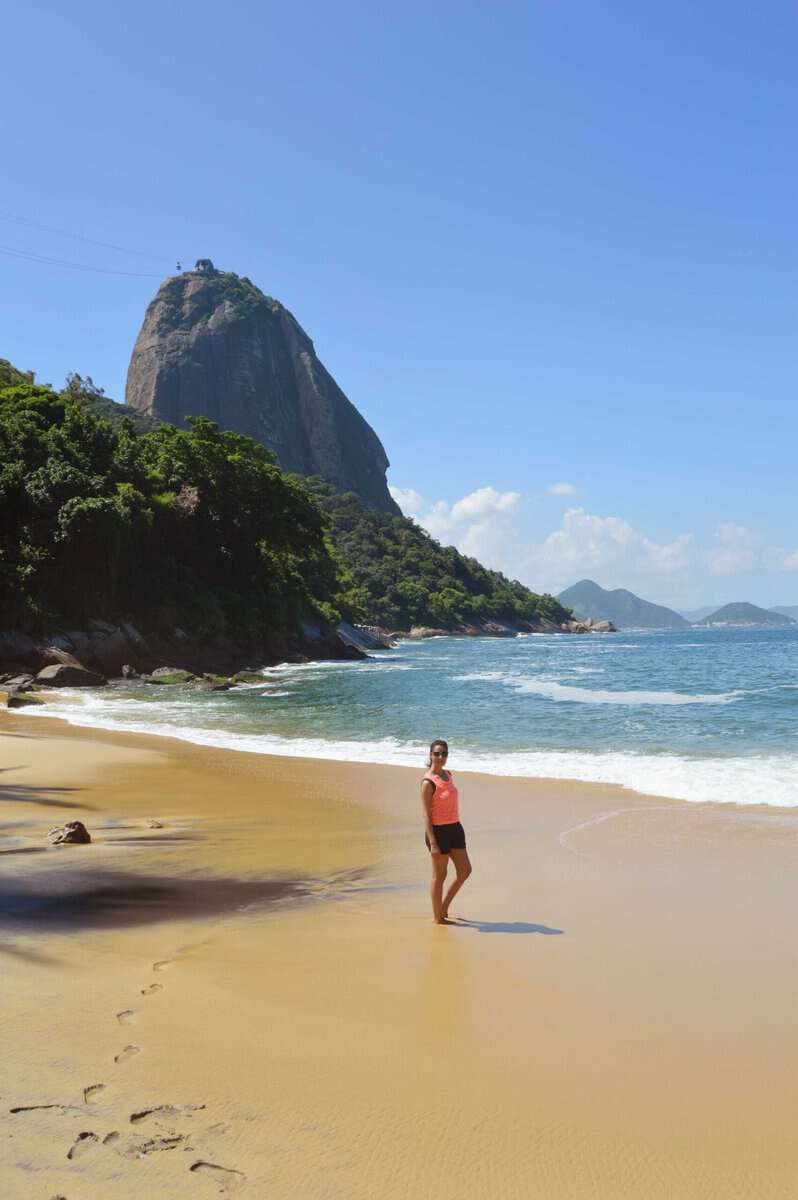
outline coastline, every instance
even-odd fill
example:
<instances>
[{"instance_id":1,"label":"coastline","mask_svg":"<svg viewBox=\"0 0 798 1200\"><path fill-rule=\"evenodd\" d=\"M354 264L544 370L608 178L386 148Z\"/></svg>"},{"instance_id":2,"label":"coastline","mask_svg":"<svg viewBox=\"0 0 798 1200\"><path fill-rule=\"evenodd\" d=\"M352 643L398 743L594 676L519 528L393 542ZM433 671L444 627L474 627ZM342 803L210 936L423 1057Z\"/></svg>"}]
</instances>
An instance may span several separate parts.
<instances>
[{"instance_id":1,"label":"coastline","mask_svg":"<svg viewBox=\"0 0 798 1200\"><path fill-rule=\"evenodd\" d=\"M784 950L792 936L798 818L791 810L696 804L647 796L606 785L458 773L475 873L456 906L474 923L436 929L428 919L427 874L413 768L236 753L160 737L77 728L52 718L4 713L0 722L4 886L0 911L6 1072L2 1083L3 1173L10 1200L44 1195L138 1197L144 1194L396 1198L455 1191L467 1197L742 1198L791 1196L798 1174L793 1128L798 1109L798 1058L792 1034L798 969ZM46 848L46 829L77 816L95 836L91 847Z\"/></svg>"},{"instance_id":2,"label":"coastline","mask_svg":"<svg viewBox=\"0 0 798 1200\"><path fill-rule=\"evenodd\" d=\"M702 804L729 804L739 808L757 807L798 808L795 786L795 761L783 755L709 755L703 758L679 753L654 753L633 749L600 754L586 749L549 749L487 753L459 750L460 769L480 776L606 786L620 789L627 794L638 794ZM182 727L169 722L161 723L154 707L142 705L142 721L133 721L109 711L109 697L115 703L114 690L81 688L38 692L42 704L21 710L35 720L55 720L85 730L170 740L227 751L268 757L336 763L368 763L375 766L417 768L426 750L390 736L362 740L238 731L220 722L218 727L193 723ZM262 683L242 685L241 692L259 691L282 679L284 672L317 671L326 668L369 671L372 664L319 662L302 664L282 664L269 670Z\"/></svg>"}]
</instances>

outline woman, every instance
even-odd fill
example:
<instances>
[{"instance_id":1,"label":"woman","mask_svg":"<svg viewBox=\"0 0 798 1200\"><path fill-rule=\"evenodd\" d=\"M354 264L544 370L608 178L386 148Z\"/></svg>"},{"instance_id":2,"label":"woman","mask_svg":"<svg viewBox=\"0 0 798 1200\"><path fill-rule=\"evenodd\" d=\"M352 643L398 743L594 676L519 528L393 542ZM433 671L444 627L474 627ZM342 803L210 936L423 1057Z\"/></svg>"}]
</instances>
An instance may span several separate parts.
<instances>
[{"instance_id":1,"label":"woman","mask_svg":"<svg viewBox=\"0 0 798 1200\"><path fill-rule=\"evenodd\" d=\"M445 740L437 739L431 743L427 771L421 783L421 795L426 828L425 841L431 855L432 878L430 891L434 921L439 924L446 923L451 902L472 872L466 845L465 832L459 820L458 792L450 771L446 769L448 746ZM450 858L455 864L456 876L444 896L443 891Z\"/></svg>"}]
</instances>

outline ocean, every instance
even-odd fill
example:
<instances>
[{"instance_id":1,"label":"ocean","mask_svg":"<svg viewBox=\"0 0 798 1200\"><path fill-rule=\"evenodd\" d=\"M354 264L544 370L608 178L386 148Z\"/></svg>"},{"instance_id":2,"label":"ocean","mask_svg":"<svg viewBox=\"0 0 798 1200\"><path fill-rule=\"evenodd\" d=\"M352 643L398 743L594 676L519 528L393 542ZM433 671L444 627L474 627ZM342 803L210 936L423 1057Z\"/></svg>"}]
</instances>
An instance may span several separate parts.
<instances>
[{"instance_id":1,"label":"ocean","mask_svg":"<svg viewBox=\"0 0 798 1200\"><path fill-rule=\"evenodd\" d=\"M260 753L423 766L429 741L438 736L449 740L451 768L500 775L598 781L688 801L797 806L798 797L798 627L691 629L676 631L629 631L608 635L531 635L508 639L437 638L421 642L406 641L363 662L322 662L264 668L262 681L225 692L193 692L189 686L147 685L133 681L90 692L75 690L37 711L85 726L171 736L198 743Z\"/></svg>"}]
</instances>

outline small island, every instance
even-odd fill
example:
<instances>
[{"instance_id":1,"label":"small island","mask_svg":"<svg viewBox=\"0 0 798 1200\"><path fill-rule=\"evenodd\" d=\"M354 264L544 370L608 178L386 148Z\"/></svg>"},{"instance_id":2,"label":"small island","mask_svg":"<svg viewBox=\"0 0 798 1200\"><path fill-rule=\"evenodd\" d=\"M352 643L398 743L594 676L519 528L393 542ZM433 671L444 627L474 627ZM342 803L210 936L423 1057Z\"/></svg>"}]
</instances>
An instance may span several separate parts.
<instances>
[{"instance_id":1,"label":"small island","mask_svg":"<svg viewBox=\"0 0 798 1200\"><path fill-rule=\"evenodd\" d=\"M794 619L784 614L764 609L747 602L734 602L725 605L696 623L697 625L706 626L732 625L737 626L781 626L798 624Z\"/></svg>"}]
</instances>

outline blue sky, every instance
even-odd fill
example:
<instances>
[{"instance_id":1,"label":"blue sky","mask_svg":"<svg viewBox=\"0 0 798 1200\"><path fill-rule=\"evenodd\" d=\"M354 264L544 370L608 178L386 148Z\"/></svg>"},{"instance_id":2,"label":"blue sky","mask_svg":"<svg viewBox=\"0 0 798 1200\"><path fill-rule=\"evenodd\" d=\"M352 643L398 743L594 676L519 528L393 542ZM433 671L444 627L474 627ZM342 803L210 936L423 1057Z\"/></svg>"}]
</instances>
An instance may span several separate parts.
<instances>
[{"instance_id":1,"label":"blue sky","mask_svg":"<svg viewBox=\"0 0 798 1200\"><path fill-rule=\"evenodd\" d=\"M250 278L293 310L339 383L380 434L392 463L389 478L407 508L432 530L537 588L558 590L584 575L678 607L746 598L759 603L798 603L798 527L795 498L796 124L795 52L798 12L793 4L477 3L402 4L240 3L117 7L77 2L18 6L7 13L2 99L5 182L0 200L1 354L57 385L71 369L88 375L120 400L131 347L159 278L203 255ZM99 268L91 272L16 258L9 250Z\"/></svg>"}]
</instances>

